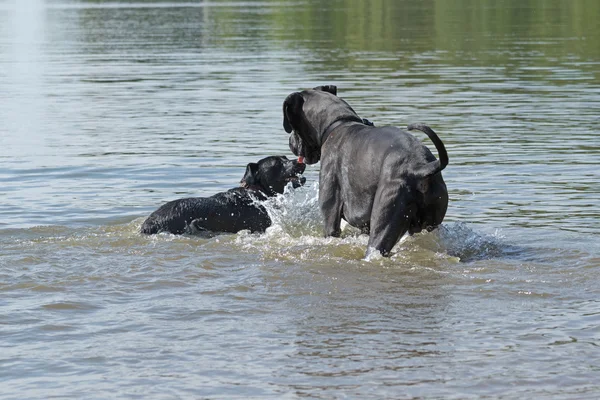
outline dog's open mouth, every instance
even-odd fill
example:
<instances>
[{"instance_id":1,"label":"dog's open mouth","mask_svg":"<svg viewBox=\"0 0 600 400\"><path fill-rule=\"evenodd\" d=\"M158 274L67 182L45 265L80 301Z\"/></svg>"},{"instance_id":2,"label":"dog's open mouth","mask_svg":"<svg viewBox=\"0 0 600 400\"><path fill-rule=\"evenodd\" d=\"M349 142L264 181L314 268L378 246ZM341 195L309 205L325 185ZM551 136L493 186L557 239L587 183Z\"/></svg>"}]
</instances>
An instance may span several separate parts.
<instances>
[{"instance_id":1,"label":"dog's open mouth","mask_svg":"<svg viewBox=\"0 0 600 400\"><path fill-rule=\"evenodd\" d=\"M286 183L292 182L293 188L297 188L304 185L306 181L305 177L301 176L304 172L306 168L306 164L296 161L292 161L293 165L292 169L287 172L291 175L286 178Z\"/></svg>"},{"instance_id":2,"label":"dog's open mouth","mask_svg":"<svg viewBox=\"0 0 600 400\"><path fill-rule=\"evenodd\" d=\"M302 176L296 175L293 176L286 179L286 182L291 182L293 187L294 188L298 188L304 185L306 181L306 178Z\"/></svg>"}]
</instances>

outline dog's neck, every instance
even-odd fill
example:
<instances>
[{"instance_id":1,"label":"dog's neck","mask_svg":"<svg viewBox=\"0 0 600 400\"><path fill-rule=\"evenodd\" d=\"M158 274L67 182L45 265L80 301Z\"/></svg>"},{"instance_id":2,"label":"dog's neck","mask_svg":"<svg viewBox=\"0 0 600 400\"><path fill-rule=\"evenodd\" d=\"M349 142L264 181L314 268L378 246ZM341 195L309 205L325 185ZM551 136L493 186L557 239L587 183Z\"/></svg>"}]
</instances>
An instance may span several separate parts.
<instances>
[{"instance_id":1,"label":"dog's neck","mask_svg":"<svg viewBox=\"0 0 600 400\"><path fill-rule=\"evenodd\" d=\"M322 147L331 133L338 127L344 123L351 122L360 123L365 125L374 126L371 122L365 119L361 119L360 117L356 116L348 116L350 117L345 117L334 121L326 128L321 137L321 141L320 146Z\"/></svg>"},{"instance_id":2,"label":"dog's neck","mask_svg":"<svg viewBox=\"0 0 600 400\"><path fill-rule=\"evenodd\" d=\"M261 200L266 200L269 196L269 194L265 192L263 188L257 185L250 185L245 182L245 181L241 181L240 187L253 194Z\"/></svg>"}]
</instances>

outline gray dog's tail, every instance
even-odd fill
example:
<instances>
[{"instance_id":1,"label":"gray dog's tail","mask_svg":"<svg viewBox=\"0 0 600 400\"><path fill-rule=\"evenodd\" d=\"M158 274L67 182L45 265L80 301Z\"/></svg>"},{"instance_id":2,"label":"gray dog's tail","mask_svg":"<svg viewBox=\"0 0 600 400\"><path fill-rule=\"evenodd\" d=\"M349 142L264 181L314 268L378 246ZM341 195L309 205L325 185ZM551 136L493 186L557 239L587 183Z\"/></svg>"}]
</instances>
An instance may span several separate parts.
<instances>
[{"instance_id":1,"label":"gray dog's tail","mask_svg":"<svg viewBox=\"0 0 600 400\"><path fill-rule=\"evenodd\" d=\"M406 128L409 130L419 130L426 134L434 144L438 153L438 159L427 164L418 171L418 175L425 177L431 176L442 171L448 164L448 155L445 147L442 141L437 135L429 126L421 124L411 124Z\"/></svg>"}]
</instances>

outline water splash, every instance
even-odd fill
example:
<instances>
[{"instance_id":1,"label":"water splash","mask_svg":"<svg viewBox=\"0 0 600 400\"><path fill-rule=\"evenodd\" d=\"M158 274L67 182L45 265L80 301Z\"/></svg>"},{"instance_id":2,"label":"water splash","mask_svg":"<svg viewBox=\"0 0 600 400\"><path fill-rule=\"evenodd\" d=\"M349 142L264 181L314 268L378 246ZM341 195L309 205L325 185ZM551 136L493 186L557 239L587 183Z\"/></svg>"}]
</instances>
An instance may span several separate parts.
<instances>
[{"instance_id":1,"label":"water splash","mask_svg":"<svg viewBox=\"0 0 600 400\"><path fill-rule=\"evenodd\" d=\"M463 262L504 256L508 247L500 234L490 235L478 232L462 222L443 225L433 232L403 237L394 248L390 258L383 258L376 252L365 258L368 241L368 235L361 235L359 230L345 224L340 238L323 238L323 222L318 203L318 182L312 185L293 190L288 190L283 194L270 199L263 203L267 210L272 221L272 225L263 235L252 235L247 232L237 233L235 240L235 244L248 251L261 251L266 258L288 259L299 261L321 258L329 262L337 260L361 260L368 263L388 264L435 265L441 262Z\"/></svg>"},{"instance_id":2,"label":"water splash","mask_svg":"<svg viewBox=\"0 0 600 400\"><path fill-rule=\"evenodd\" d=\"M318 181L311 185L307 185L302 188L292 189L290 183L286 188L284 194L270 198L263 203L272 221L272 225L267 231L272 234L274 232L279 230L293 237L309 235L315 236L322 235L322 226L323 222L318 203Z\"/></svg>"},{"instance_id":3,"label":"water splash","mask_svg":"<svg viewBox=\"0 0 600 400\"><path fill-rule=\"evenodd\" d=\"M301 242L305 245L324 246L335 252L336 245L354 257L364 258L368 241L368 236L360 234L360 231L346 224L343 228L342 238L321 238L323 221L318 204L318 183L298 189L286 191L284 195L278 196L269 200L266 206L273 223L262 238L273 245L277 244L287 246ZM507 242L500 230L492 234L483 233L465 222L456 222L442 225L431 233L424 232L413 236L404 236L392 250L391 259L397 262L409 257L410 261L445 260L468 262L477 260L504 257L515 252L515 247ZM367 261L380 262L380 258L374 252Z\"/></svg>"},{"instance_id":4,"label":"water splash","mask_svg":"<svg viewBox=\"0 0 600 400\"><path fill-rule=\"evenodd\" d=\"M492 235L480 232L472 228L466 222L455 222L457 223L443 224L434 231L430 233L417 235L416 244L421 247L428 248L438 252L442 252L451 256L456 257L463 262L502 257L506 255L514 248L506 242L504 237L498 230Z\"/></svg>"}]
</instances>

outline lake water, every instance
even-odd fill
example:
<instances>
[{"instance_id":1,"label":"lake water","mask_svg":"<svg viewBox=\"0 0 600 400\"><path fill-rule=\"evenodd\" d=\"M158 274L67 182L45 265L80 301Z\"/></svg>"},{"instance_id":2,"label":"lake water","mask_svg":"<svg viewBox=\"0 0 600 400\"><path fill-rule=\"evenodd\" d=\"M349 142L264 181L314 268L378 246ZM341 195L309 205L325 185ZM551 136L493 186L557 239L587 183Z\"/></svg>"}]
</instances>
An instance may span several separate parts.
<instances>
[{"instance_id":1,"label":"lake water","mask_svg":"<svg viewBox=\"0 0 600 400\"><path fill-rule=\"evenodd\" d=\"M155 2L0 0L0 399L69 398L256 398L260 399L505 398L594 399L600 397L600 45L600 3L595 0L331 1ZM137 233L143 219L165 201L188 196L206 196L237 186L248 163L269 155L291 155L282 125L282 102L290 92L323 84L337 84L339 94L361 115L382 126L425 122L437 131L448 149L450 164L443 173L451 198L444 225L436 232L410 237L396 246L390 259L363 260L367 238L347 229L341 239L324 238L317 202L319 164L306 169L307 186L270 201L269 208L275 223L264 235L242 233L209 238L167 235L143 236Z\"/></svg>"}]
</instances>

